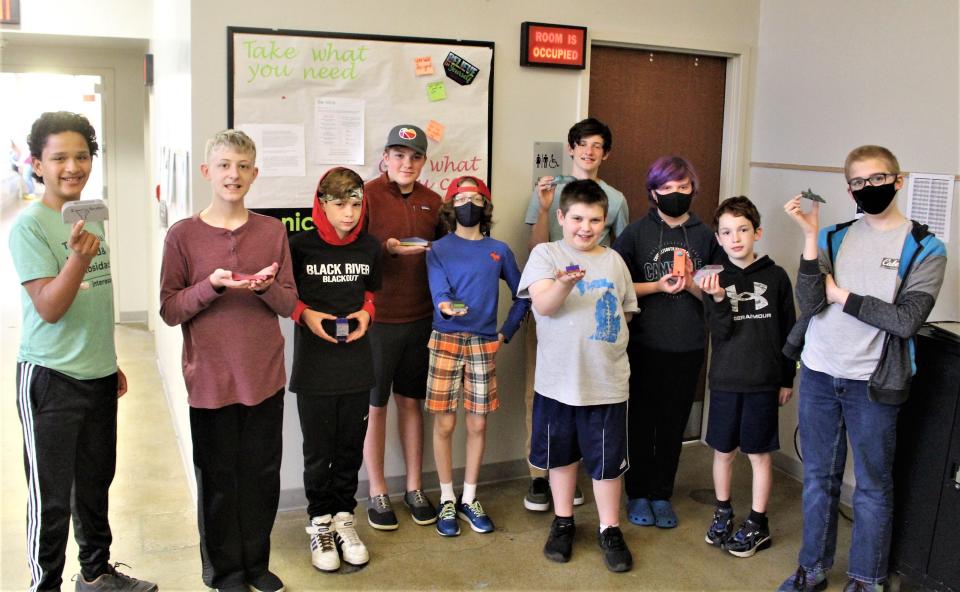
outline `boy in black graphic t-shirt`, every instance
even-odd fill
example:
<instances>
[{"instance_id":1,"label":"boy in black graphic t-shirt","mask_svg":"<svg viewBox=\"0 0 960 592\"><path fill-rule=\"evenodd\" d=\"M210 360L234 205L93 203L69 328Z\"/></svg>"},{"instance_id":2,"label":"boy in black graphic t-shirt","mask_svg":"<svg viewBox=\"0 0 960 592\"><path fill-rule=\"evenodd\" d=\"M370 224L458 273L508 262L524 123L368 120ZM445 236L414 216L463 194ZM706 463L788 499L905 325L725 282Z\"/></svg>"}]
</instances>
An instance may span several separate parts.
<instances>
[{"instance_id":1,"label":"boy in black graphic t-shirt","mask_svg":"<svg viewBox=\"0 0 960 592\"><path fill-rule=\"evenodd\" d=\"M300 299L292 317L296 321L294 355L290 390L296 393L303 440L305 490L308 504L310 542L313 566L323 572L337 571L341 561L357 566L366 564L370 557L354 528L355 499L367 425L369 390L374 385L372 352L366 331L374 316L373 292L380 287L380 242L360 229L366 207L361 177L351 170L338 167L327 172L320 180L314 200L313 219L316 229L297 234L290 241L293 270Z\"/></svg>"}]
</instances>

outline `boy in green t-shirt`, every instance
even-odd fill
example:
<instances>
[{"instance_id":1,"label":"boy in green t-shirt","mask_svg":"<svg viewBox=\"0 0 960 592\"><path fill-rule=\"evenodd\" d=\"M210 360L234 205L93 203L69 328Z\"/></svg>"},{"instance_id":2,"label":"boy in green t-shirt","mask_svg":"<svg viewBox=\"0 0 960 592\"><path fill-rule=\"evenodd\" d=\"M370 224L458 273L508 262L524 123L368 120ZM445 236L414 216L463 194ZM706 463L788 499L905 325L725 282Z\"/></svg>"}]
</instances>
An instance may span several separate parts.
<instances>
[{"instance_id":1,"label":"boy in green t-shirt","mask_svg":"<svg viewBox=\"0 0 960 592\"><path fill-rule=\"evenodd\" d=\"M76 591L115 590L151 592L157 585L125 576L109 563L112 537L108 519L108 492L116 466L117 399L127 391L126 378L117 366L114 341L112 281L109 256L102 222L65 224L60 217L63 204L78 200L89 177L98 146L93 127L84 116L67 112L47 112L34 122L28 140L36 179L43 182L44 196L21 212L10 231L9 247L22 287L23 321L17 371L18 405L24 436L25 471L28 483L28 561L32 580L30 590L60 589L72 507L81 566Z\"/></svg>"}]
</instances>

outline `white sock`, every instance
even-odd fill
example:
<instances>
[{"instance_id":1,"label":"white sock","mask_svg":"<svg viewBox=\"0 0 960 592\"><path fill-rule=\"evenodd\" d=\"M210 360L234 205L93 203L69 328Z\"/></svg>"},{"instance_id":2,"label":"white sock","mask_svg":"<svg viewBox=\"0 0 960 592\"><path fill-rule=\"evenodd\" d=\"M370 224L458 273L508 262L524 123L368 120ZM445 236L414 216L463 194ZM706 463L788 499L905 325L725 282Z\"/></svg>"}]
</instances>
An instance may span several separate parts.
<instances>
[{"instance_id":1,"label":"white sock","mask_svg":"<svg viewBox=\"0 0 960 592\"><path fill-rule=\"evenodd\" d=\"M600 522L599 531L600 533L604 532L607 528L612 527L619 527L619 522L618 524L608 525L601 523Z\"/></svg>"},{"instance_id":2,"label":"white sock","mask_svg":"<svg viewBox=\"0 0 960 592\"><path fill-rule=\"evenodd\" d=\"M464 481L462 497L461 500L463 504L469 504L475 501L476 495L476 484L471 484Z\"/></svg>"},{"instance_id":3,"label":"white sock","mask_svg":"<svg viewBox=\"0 0 960 592\"><path fill-rule=\"evenodd\" d=\"M441 503L448 501L456 501L456 497L454 491L452 482L450 483L440 483L441 493L441 497L440 499Z\"/></svg>"}]
</instances>

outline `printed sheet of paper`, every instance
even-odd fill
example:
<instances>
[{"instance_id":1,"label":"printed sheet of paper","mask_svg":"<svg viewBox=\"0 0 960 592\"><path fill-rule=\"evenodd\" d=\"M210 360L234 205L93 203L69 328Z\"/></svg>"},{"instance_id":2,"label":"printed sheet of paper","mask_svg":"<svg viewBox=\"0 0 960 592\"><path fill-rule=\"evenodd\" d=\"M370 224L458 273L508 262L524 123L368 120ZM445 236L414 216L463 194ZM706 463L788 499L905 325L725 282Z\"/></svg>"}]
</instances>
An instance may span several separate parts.
<instances>
[{"instance_id":1,"label":"printed sheet of paper","mask_svg":"<svg viewBox=\"0 0 960 592\"><path fill-rule=\"evenodd\" d=\"M953 175L918 173L911 172L909 176L907 217L927 225L944 243L950 242L952 203L954 193L955 179Z\"/></svg>"},{"instance_id":2,"label":"printed sheet of paper","mask_svg":"<svg viewBox=\"0 0 960 592\"><path fill-rule=\"evenodd\" d=\"M312 147L314 151L313 163L317 164L364 165L364 122L365 100L358 99L329 97L315 99L315 114L317 145Z\"/></svg>"},{"instance_id":3,"label":"printed sheet of paper","mask_svg":"<svg viewBox=\"0 0 960 592\"><path fill-rule=\"evenodd\" d=\"M305 131L303 125L295 124L244 124L237 127L248 134L256 142L257 152L257 165L260 177L305 177Z\"/></svg>"}]
</instances>

